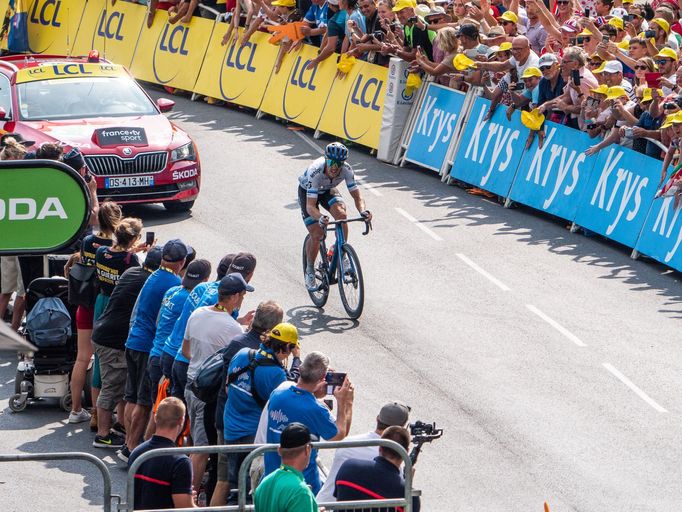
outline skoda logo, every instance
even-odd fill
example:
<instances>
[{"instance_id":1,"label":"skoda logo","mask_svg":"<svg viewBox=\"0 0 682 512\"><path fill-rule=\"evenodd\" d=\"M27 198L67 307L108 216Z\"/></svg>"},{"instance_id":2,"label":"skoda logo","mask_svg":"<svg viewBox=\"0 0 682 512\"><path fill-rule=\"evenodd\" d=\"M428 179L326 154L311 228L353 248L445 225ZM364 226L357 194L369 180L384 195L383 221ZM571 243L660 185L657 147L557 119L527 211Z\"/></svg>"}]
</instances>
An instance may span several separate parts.
<instances>
[{"instance_id":1,"label":"skoda logo","mask_svg":"<svg viewBox=\"0 0 682 512\"><path fill-rule=\"evenodd\" d=\"M133 153L133 149L129 147L124 147L122 150L122 154L125 156L131 156Z\"/></svg>"}]
</instances>

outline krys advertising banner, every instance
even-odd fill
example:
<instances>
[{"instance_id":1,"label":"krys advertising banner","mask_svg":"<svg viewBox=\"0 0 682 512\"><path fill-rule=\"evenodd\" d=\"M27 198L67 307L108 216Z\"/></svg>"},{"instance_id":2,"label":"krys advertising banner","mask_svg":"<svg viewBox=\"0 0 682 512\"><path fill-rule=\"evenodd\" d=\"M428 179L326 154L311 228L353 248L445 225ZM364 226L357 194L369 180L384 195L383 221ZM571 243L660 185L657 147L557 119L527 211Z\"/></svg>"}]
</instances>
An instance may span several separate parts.
<instances>
[{"instance_id":1,"label":"krys advertising banner","mask_svg":"<svg viewBox=\"0 0 682 512\"><path fill-rule=\"evenodd\" d=\"M151 28L142 30L131 65L131 71L136 78L143 80L186 90L193 90L211 37L215 21L194 16L188 24L181 23L169 24L166 11L158 11Z\"/></svg>"},{"instance_id":2,"label":"krys advertising banner","mask_svg":"<svg viewBox=\"0 0 682 512\"><path fill-rule=\"evenodd\" d=\"M89 194L84 181L74 170L56 161L40 160L0 162L0 244L0 254L24 255L29 254L48 254L72 244L79 236L87 224L90 209Z\"/></svg>"},{"instance_id":3,"label":"krys advertising banner","mask_svg":"<svg viewBox=\"0 0 682 512\"><path fill-rule=\"evenodd\" d=\"M197 93L255 109L259 108L272 73L279 47L268 43L269 34L257 32L242 46L239 42L244 30L240 28L237 40L234 39L226 45L221 44L228 25L224 23L217 23L212 36L194 91Z\"/></svg>"},{"instance_id":4,"label":"krys advertising banner","mask_svg":"<svg viewBox=\"0 0 682 512\"><path fill-rule=\"evenodd\" d=\"M574 220L582 194L595 163L596 157L587 157L584 151L597 142L584 133L555 123L547 122L545 126L545 139L541 149L539 145L539 139L536 135L530 149L524 153L510 193L512 200L569 220Z\"/></svg>"},{"instance_id":5,"label":"krys advertising banner","mask_svg":"<svg viewBox=\"0 0 682 512\"><path fill-rule=\"evenodd\" d=\"M490 101L479 96L475 101L470 113L468 122L462 135L463 139L460 145L451 170L452 177L502 196L507 197L523 153L529 130L521 123L519 111L515 110L510 122L506 119L505 107L498 107L489 121L485 119L490 107Z\"/></svg>"},{"instance_id":6,"label":"krys advertising banner","mask_svg":"<svg viewBox=\"0 0 682 512\"><path fill-rule=\"evenodd\" d=\"M465 97L464 93L433 83L429 83L418 112L415 125L410 138L405 159L434 171L439 172L444 161L460 116Z\"/></svg>"},{"instance_id":7,"label":"krys advertising banner","mask_svg":"<svg viewBox=\"0 0 682 512\"><path fill-rule=\"evenodd\" d=\"M342 77L338 77L334 80L332 88L317 128L321 131L374 149L378 148L382 117L383 99L385 95L388 70L383 67L361 61L357 61L349 73Z\"/></svg>"},{"instance_id":8,"label":"krys advertising banner","mask_svg":"<svg viewBox=\"0 0 682 512\"><path fill-rule=\"evenodd\" d=\"M596 232L627 246L634 248L645 221L655 194L660 177L660 163L642 154L623 147L612 145L600 151L596 157L596 162L591 172L581 200L575 220L578 225Z\"/></svg>"},{"instance_id":9,"label":"krys advertising banner","mask_svg":"<svg viewBox=\"0 0 682 512\"><path fill-rule=\"evenodd\" d=\"M27 26L29 41L30 52L39 54L68 55L74 43L84 9L84 2L80 0L28 0L28 22Z\"/></svg>"},{"instance_id":10,"label":"krys advertising banner","mask_svg":"<svg viewBox=\"0 0 682 512\"><path fill-rule=\"evenodd\" d=\"M90 50L98 50L103 58L126 67L130 67L140 33L146 18L146 9L142 6L129 2L119 1L112 6L110 0L88 0L86 4L72 53L76 55L87 55Z\"/></svg>"},{"instance_id":11,"label":"krys advertising banner","mask_svg":"<svg viewBox=\"0 0 682 512\"><path fill-rule=\"evenodd\" d=\"M671 196L654 199L642 232L635 248L642 253L682 272L682 207L674 207L674 198Z\"/></svg>"},{"instance_id":12,"label":"krys advertising banner","mask_svg":"<svg viewBox=\"0 0 682 512\"><path fill-rule=\"evenodd\" d=\"M307 127L316 128L336 73L336 64L334 59L330 58L309 68L310 61L318 55L318 48L304 45L300 51L286 54L279 72L272 72L260 109L265 112Z\"/></svg>"}]
</instances>

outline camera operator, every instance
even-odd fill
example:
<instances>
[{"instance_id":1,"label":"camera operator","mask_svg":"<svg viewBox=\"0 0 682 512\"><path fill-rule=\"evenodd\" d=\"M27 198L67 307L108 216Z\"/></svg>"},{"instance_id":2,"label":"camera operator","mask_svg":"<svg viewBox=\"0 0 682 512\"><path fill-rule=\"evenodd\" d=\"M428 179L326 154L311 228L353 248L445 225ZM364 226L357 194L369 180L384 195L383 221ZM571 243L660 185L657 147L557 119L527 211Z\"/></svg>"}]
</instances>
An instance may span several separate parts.
<instances>
[{"instance_id":1,"label":"camera operator","mask_svg":"<svg viewBox=\"0 0 682 512\"><path fill-rule=\"evenodd\" d=\"M350 459L343 463L336 477L336 487L335 494L337 501L365 500L399 498L403 497L405 492L405 482L401 472L402 459L399 454L390 448L380 447L378 456L372 460ZM410 444L410 434L407 429L397 426L387 427L380 438L393 440L408 451ZM420 498L415 496L412 505L413 512L420 512ZM341 512L346 509L336 509Z\"/></svg>"},{"instance_id":2,"label":"camera operator","mask_svg":"<svg viewBox=\"0 0 682 512\"><path fill-rule=\"evenodd\" d=\"M336 450L333 461L328 473L327 478L320 491L317 495L317 502L335 502L334 492L337 473L345 461L352 459L357 459L371 461L380 454L378 446L366 446L368 447L340 448ZM409 417L410 408L402 403L394 402L389 402L382 407L376 419L376 429L367 433L348 437L346 441L355 441L379 439L385 430L392 426L406 427Z\"/></svg>"}]
</instances>

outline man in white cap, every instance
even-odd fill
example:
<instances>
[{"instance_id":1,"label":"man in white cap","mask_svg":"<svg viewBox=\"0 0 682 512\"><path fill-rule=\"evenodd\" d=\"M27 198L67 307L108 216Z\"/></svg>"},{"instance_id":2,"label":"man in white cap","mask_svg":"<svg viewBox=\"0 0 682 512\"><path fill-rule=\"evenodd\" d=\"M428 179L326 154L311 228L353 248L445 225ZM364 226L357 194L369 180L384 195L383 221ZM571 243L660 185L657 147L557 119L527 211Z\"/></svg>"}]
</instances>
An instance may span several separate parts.
<instances>
[{"instance_id":1,"label":"man in white cap","mask_svg":"<svg viewBox=\"0 0 682 512\"><path fill-rule=\"evenodd\" d=\"M624 88L628 98L631 101L635 100L635 93L630 82L623 77L623 66L621 62L616 60L610 60L605 63L603 74L606 85L610 87L615 87L619 86Z\"/></svg>"},{"instance_id":2,"label":"man in white cap","mask_svg":"<svg viewBox=\"0 0 682 512\"><path fill-rule=\"evenodd\" d=\"M353 459L358 459L370 461L379 455L379 451L378 446L369 446L367 447L341 448L336 450L333 461L325 482L317 495L317 501L320 503L337 501L334 495L336 476L341 466L346 460ZM406 427L409 418L410 408L402 403L396 402L389 402L382 407L376 419L376 428L372 431L347 438L348 441L356 441L380 439L385 429L392 426Z\"/></svg>"}]
</instances>

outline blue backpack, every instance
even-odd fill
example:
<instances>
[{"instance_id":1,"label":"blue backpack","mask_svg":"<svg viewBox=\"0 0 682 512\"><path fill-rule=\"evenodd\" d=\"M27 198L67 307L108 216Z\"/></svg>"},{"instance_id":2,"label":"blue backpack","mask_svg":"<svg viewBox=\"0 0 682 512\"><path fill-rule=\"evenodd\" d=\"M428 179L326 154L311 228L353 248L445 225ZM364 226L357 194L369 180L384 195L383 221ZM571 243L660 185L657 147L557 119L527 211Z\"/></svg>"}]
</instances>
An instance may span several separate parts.
<instances>
[{"instance_id":1,"label":"blue backpack","mask_svg":"<svg viewBox=\"0 0 682 512\"><path fill-rule=\"evenodd\" d=\"M70 314L62 301L55 297L48 297L39 299L27 316L26 323L26 330L29 336L30 341L39 348L64 346L72 333L71 323L72 323Z\"/></svg>"}]
</instances>

